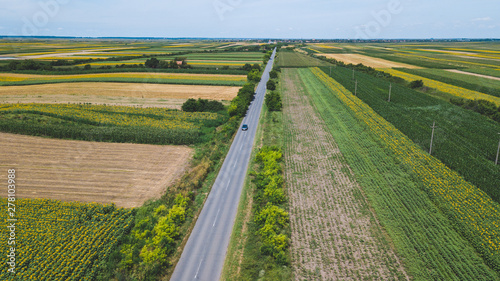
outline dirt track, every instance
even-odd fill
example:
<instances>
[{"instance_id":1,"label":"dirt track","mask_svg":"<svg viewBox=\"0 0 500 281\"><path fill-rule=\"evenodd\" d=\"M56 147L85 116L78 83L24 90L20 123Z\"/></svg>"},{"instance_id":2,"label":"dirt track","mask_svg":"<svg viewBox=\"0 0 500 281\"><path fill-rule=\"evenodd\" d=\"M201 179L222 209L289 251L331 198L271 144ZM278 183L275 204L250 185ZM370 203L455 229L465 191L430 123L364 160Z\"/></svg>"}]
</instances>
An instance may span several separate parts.
<instances>
[{"instance_id":1,"label":"dirt track","mask_svg":"<svg viewBox=\"0 0 500 281\"><path fill-rule=\"evenodd\" d=\"M192 154L192 149L185 146L164 146L129 144L103 143L79 141L49 139L37 137L0 133L0 154L2 158L1 166L6 178L8 169L16 168L16 195L20 198L46 198L67 201L75 201L109 203L113 203L121 207L137 207L143 204L148 199L160 197L167 186L184 173Z\"/></svg>"},{"instance_id":2,"label":"dirt track","mask_svg":"<svg viewBox=\"0 0 500 281\"><path fill-rule=\"evenodd\" d=\"M469 72L462 71L454 69L447 69L447 71L456 73L469 75L479 77L491 79L495 80L499 80L500 82L500 78L498 77L491 76L487 75L478 74Z\"/></svg>"},{"instance_id":3,"label":"dirt track","mask_svg":"<svg viewBox=\"0 0 500 281\"><path fill-rule=\"evenodd\" d=\"M286 183L290 198L291 242L292 267L295 280L394 280L404 275L404 270L400 265L391 247L385 242L379 226L369 208L365 197L337 146L336 142L326 128L326 124L313 107L296 69L283 69L284 93L285 173Z\"/></svg>"}]
</instances>

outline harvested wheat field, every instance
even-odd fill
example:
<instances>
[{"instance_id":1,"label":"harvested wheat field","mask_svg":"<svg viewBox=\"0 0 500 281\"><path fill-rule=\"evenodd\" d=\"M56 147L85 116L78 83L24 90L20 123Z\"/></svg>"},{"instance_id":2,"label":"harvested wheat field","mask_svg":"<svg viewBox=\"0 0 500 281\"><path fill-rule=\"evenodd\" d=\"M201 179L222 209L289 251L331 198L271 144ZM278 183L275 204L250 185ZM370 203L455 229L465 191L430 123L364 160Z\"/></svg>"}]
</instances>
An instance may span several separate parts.
<instances>
[{"instance_id":1,"label":"harvested wheat field","mask_svg":"<svg viewBox=\"0 0 500 281\"><path fill-rule=\"evenodd\" d=\"M69 83L17 86L0 87L0 102L5 103L27 103L31 102L50 103L72 103L89 102L94 104L123 105L133 105L156 106L175 108L180 108L180 105L188 98L199 98L215 100L232 100L237 94L240 87L226 86L180 85L174 84L121 83L93 82L82 82L80 83Z\"/></svg>"},{"instance_id":2,"label":"harvested wheat field","mask_svg":"<svg viewBox=\"0 0 500 281\"><path fill-rule=\"evenodd\" d=\"M16 169L16 195L20 198L44 198L68 201L96 202L101 203L114 203L118 206L127 208L141 206L147 199L158 198L165 192L165 188L182 175L188 166L193 150L185 146L165 146L111 143L104 143L49 139L37 137L0 133L0 147L2 158L0 165L5 172L9 169Z\"/></svg>"},{"instance_id":3,"label":"harvested wheat field","mask_svg":"<svg viewBox=\"0 0 500 281\"><path fill-rule=\"evenodd\" d=\"M378 58L371 57L359 54L329 54L323 53L321 54L316 54L319 56L324 56L328 58L332 58L336 60L341 61L347 64L351 63L356 64L362 63L363 65L368 66L375 68L421 68L419 67L407 64L390 61Z\"/></svg>"},{"instance_id":4,"label":"harvested wheat field","mask_svg":"<svg viewBox=\"0 0 500 281\"><path fill-rule=\"evenodd\" d=\"M367 204L366 198L332 136L328 131L325 123L312 106L305 87L296 69L283 69L284 100L285 174L290 201L291 247L292 267L294 280L394 280L406 275L393 250L383 239L384 234Z\"/></svg>"}]
</instances>

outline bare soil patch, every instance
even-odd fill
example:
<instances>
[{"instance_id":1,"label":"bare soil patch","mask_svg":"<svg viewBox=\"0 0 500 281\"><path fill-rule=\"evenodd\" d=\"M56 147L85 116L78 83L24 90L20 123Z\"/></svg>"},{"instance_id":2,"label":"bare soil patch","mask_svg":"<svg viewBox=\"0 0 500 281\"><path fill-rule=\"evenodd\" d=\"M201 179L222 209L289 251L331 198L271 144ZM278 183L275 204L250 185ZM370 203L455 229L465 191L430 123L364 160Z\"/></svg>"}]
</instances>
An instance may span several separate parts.
<instances>
[{"instance_id":1,"label":"bare soil patch","mask_svg":"<svg viewBox=\"0 0 500 281\"><path fill-rule=\"evenodd\" d=\"M347 64L351 63L356 64L362 63L363 65L368 66L375 68L419 68L419 67L407 64L390 61L378 58L370 57L365 55L357 54L328 54L316 54L319 56L324 56L328 58L332 58L336 60L341 61Z\"/></svg>"},{"instance_id":2,"label":"bare soil patch","mask_svg":"<svg viewBox=\"0 0 500 281\"><path fill-rule=\"evenodd\" d=\"M382 230L369 207L367 201L350 168L346 163L335 141L323 121L313 107L296 69L284 69L283 73L285 89L284 93L285 177L290 199L291 243L292 266L295 280L394 280L405 274L394 252L385 240Z\"/></svg>"},{"instance_id":3,"label":"bare soil patch","mask_svg":"<svg viewBox=\"0 0 500 281\"><path fill-rule=\"evenodd\" d=\"M194 150L186 146L164 146L133 144L121 144L49 139L37 137L0 133L0 148L2 159L0 165L4 170L16 168L16 195L20 198L46 198L67 201L73 201L107 203L114 203L118 206L127 208L140 206L149 199L158 198L165 192L167 187L184 173Z\"/></svg>"}]
</instances>

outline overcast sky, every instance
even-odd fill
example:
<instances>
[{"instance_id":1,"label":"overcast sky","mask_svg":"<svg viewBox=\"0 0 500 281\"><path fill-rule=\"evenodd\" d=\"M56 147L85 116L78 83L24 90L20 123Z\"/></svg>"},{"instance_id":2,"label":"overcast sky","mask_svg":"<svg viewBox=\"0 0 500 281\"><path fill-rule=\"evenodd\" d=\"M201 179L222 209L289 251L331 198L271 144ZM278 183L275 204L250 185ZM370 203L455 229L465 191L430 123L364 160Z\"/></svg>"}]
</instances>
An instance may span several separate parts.
<instances>
[{"instance_id":1,"label":"overcast sky","mask_svg":"<svg viewBox=\"0 0 500 281\"><path fill-rule=\"evenodd\" d=\"M500 38L500 0L345 0L191 0L146 0L142 1L120 0L0 0L0 35L111 37L193 37L238 38L304 38L327 39L345 38L350 39L371 38Z\"/></svg>"}]
</instances>

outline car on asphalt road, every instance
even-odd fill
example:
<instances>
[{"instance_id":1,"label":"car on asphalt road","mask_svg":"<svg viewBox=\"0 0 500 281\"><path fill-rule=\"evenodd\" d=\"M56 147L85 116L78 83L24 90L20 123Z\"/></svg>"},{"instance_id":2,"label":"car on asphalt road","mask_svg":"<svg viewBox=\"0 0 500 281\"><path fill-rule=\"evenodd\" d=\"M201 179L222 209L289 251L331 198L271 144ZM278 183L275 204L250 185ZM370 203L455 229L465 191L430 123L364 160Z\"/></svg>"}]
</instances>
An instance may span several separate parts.
<instances>
[{"instance_id":1,"label":"car on asphalt road","mask_svg":"<svg viewBox=\"0 0 500 281\"><path fill-rule=\"evenodd\" d=\"M249 130L248 129L248 125L247 124L243 124L242 126L242 130L245 131Z\"/></svg>"}]
</instances>

